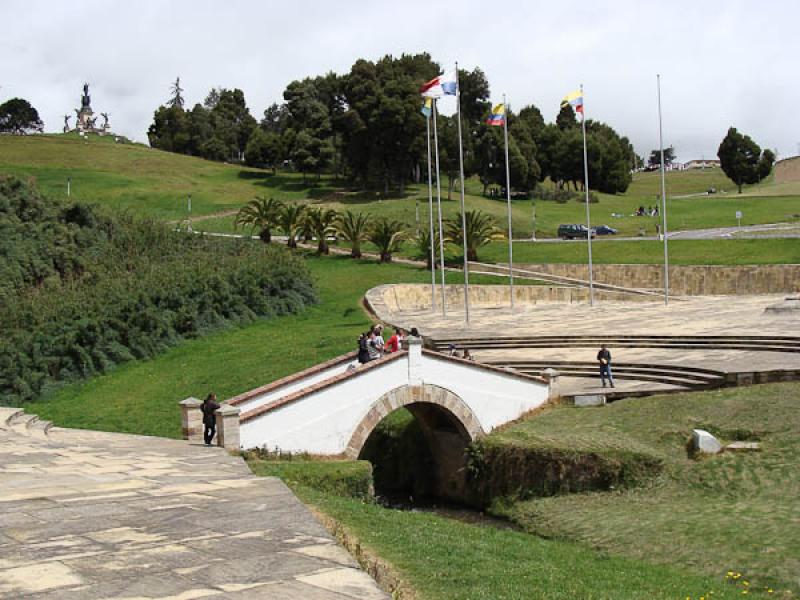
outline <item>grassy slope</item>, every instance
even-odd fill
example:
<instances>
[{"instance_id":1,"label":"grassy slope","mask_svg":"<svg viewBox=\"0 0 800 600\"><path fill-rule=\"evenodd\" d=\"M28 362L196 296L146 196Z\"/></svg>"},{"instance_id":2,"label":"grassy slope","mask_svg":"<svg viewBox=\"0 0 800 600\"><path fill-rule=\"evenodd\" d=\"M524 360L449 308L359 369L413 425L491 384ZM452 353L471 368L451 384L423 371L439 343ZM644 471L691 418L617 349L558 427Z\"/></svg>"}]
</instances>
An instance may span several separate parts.
<instances>
[{"instance_id":1,"label":"grassy slope","mask_svg":"<svg viewBox=\"0 0 800 600\"><path fill-rule=\"evenodd\" d=\"M427 220L427 186L410 186L404 198L376 201L375 196L348 192L336 188L325 178L304 184L300 175L288 173L277 174L153 150L144 146L115 144L111 138L91 138L87 140L68 135L0 137L0 171L35 176L45 192L64 196L67 176L71 177L74 198L122 207L159 218L176 220L186 218L186 195L192 193L192 215L197 216L234 211L257 194L288 200L303 200L322 203L335 208L367 212L401 220L411 225L415 222L415 206L418 200L422 224ZM735 210L744 211L743 225L798 219L800 214L800 186L764 184L748 187L743 196L734 193L670 200L670 229L735 225ZM654 233L655 219L638 217L611 218L612 213L629 215L640 205L653 205L660 186L658 173L640 173L625 195L614 196L599 194L601 202L592 206L592 221L618 227L623 234L636 235L642 227L649 233ZM701 192L713 186L720 190L733 190L733 185L719 170L668 172L667 185L669 197ZM581 222L585 219L584 206L579 202L559 203L538 201L536 205L538 237L553 236L559 223ZM500 224L505 223L505 201L481 197L482 186L474 179L467 184L467 206L493 215ZM530 201L514 201L515 236L530 236L532 207ZM234 217L228 216L196 223L197 227L212 231L231 231ZM451 200L442 202L446 217L455 216L460 208L457 189Z\"/></svg>"},{"instance_id":2,"label":"grassy slope","mask_svg":"<svg viewBox=\"0 0 800 600\"><path fill-rule=\"evenodd\" d=\"M85 382L66 386L42 400L26 405L26 410L63 426L77 427L172 437L181 436L177 402L190 395L201 398L213 389L223 399L354 349L356 337L369 323L368 316L359 304L366 290L386 282L430 282L429 272L397 264L382 265L340 257L319 258L309 257L307 262L318 284L321 303L299 315L284 317L228 330L183 343L152 360L127 364L107 374ZM453 283L458 280L458 274L450 274Z\"/></svg>"},{"instance_id":3,"label":"grassy slope","mask_svg":"<svg viewBox=\"0 0 800 600\"><path fill-rule=\"evenodd\" d=\"M575 543L547 540L520 532L464 523L426 513L393 510L303 488L294 488L304 501L317 507L344 525L364 545L392 564L423 600L517 600L521 599L552 600L582 599L609 600L728 598L741 597L740 589L725 582L723 577L705 577L688 574L682 569L649 564L641 560L610 556Z\"/></svg>"},{"instance_id":4,"label":"grassy slope","mask_svg":"<svg viewBox=\"0 0 800 600\"><path fill-rule=\"evenodd\" d=\"M631 399L599 409L556 408L489 438L496 442L535 446L576 448L601 452L610 448L625 448L656 455L666 463L666 475L648 487L611 493L580 494L531 500L495 508L530 531L549 537L577 540L603 551L692 569L715 576L730 570L741 572L755 585L800 590L800 480L797 476L800 459L800 417L797 412L800 384L790 383L643 399ZM749 431L762 440L763 453L730 454L694 461L687 458L685 444L689 432L696 427L706 428L728 441Z\"/></svg>"}]
</instances>

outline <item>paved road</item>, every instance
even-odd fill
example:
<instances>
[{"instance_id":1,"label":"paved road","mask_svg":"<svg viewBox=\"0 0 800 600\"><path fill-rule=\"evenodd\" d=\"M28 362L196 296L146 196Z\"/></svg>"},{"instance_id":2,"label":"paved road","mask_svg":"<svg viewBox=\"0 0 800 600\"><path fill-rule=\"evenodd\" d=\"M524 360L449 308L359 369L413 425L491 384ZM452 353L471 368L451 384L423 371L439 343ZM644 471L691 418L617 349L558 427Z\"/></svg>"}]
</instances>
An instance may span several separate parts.
<instances>
[{"instance_id":1,"label":"paved road","mask_svg":"<svg viewBox=\"0 0 800 600\"><path fill-rule=\"evenodd\" d=\"M242 460L222 450L158 438L54 428L48 432L17 417L7 421L14 410L0 407L0 598L44 600L118 598L130 600L164 598L173 600L208 599L321 600L388 599L279 479L254 477Z\"/></svg>"},{"instance_id":2,"label":"paved road","mask_svg":"<svg viewBox=\"0 0 800 600\"><path fill-rule=\"evenodd\" d=\"M673 231L668 234L668 239L710 239L729 238L733 239L794 238L800 238L800 223L775 223L769 224L756 225L737 227L726 227ZM612 235L593 238L593 242L616 241L632 241L659 240L660 238L654 235L633 237ZM536 243L585 243L585 239L581 240L562 240L558 238L537 238ZM528 238L514 239L515 243L530 243L534 241Z\"/></svg>"}]
</instances>

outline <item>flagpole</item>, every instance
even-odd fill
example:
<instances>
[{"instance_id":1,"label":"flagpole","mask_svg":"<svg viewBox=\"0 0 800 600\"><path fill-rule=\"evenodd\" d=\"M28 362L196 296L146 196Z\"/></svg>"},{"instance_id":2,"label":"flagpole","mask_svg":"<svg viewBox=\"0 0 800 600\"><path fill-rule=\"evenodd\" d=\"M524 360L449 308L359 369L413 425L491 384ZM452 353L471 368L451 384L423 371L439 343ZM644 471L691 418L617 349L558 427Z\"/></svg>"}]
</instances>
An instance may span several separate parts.
<instances>
[{"instance_id":1,"label":"flagpole","mask_svg":"<svg viewBox=\"0 0 800 600\"><path fill-rule=\"evenodd\" d=\"M585 100L583 93L583 85L581 84L580 89L581 93L582 123L583 145L584 173L585 197L587 226L588 259L589 279L590 301L590 306L594 306L593 270L592 253L592 241L590 217L589 188L586 131L585 123L586 119Z\"/></svg>"},{"instance_id":2,"label":"flagpole","mask_svg":"<svg viewBox=\"0 0 800 600\"><path fill-rule=\"evenodd\" d=\"M503 99L505 155L506 179L507 202L508 216L508 239L509 261L509 280L510 302L510 307L513 311L514 305L514 290L513 267L513 242L512 217L509 156L508 139L508 115L509 113L505 93Z\"/></svg>"},{"instance_id":3,"label":"flagpole","mask_svg":"<svg viewBox=\"0 0 800 600\"><path fill-rule=\"evenodd\" d=\"M436 178L437 194L438 225L439 233L440 255L441 291L442 316L446 316L446 293L445 280L443 228L442 218L441 197L440 171L439 152L438 144L437 107L438 103L435 97L432 102L433 108L433 121L434 131L435 153Z\"/></svg>"},{"instance_id":4,"label":"flagpole","mask_svg":"<svg viewBox=\"0 0 800 600\"><path fill-rule=\"evenodd\" d=\"M460 175L462 232L463 244L464 297L465 307L465 321L468 326L470 321L469 302L469 275L467 251L467 237L465 207L465 189L463 157L462 129L460 103L460 86L458 76L458 64L456 61L455 67L457 109Z\"/></svg>"},{"instance_id":5,"label":"flagpole","mask_svg":"<svg viewBox=\"0 0 800 600\"><path fill-rule=\"evenodd\" d=\"M664 252L664 302L667 306L669 302L669 271L667 229L667 213L665 183L665 169L663 144L662 121L660 84L660 74L657 74L658 105L659 115L659 131L660 151L661 173L661 185L662 207Z\"/></svg>"},{"instance_id":6,"label":"flagpole","mask_svg":"<svg viewBox=\"0 0 800 600\"><path fill-rule=\"evenodd\" d=\"M431 308L432 312L436 311L435 289L436 285L436 276L435 245L433 212L432 187L432 167L431 138L430 124L431 118L428 114L426 117L426 130L428 173L429 218L429 241L431 260Z\"/></svg>"}]
</instances>

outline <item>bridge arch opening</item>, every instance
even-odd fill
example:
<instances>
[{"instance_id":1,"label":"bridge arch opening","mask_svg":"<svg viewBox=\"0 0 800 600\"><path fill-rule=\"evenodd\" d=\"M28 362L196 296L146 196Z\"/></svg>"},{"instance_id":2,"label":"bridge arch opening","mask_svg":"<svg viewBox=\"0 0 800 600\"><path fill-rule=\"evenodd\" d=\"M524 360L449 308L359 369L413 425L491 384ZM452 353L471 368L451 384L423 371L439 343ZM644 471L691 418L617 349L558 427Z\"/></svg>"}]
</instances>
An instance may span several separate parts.
<instances>
[{"instance_id":1,"label":"bridge arch opening","mask_svg":"<svg viewBox=\"0 0 800 600\"><path fill-rule=\"evenodd\" d=\"M426 384L415 386L403 386L391 391L375 402L356 429L348 447L348 455L371 461L375 472L376 493L392 497L410 496L417 499L435 497L459 502L465 497L466 487L465 451L469 443L484 433L474 414L461 398L445 388Z\"/></svg>"}]
</instances>

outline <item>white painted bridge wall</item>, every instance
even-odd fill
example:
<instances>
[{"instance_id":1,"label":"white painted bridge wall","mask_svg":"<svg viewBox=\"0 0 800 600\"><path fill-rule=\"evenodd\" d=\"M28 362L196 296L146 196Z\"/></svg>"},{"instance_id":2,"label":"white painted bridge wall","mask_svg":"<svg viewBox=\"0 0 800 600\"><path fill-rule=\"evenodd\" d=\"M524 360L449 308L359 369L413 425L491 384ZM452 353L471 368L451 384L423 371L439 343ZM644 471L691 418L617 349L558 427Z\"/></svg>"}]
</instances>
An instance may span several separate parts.
<instances>
[{"instance_id":1,"label":"white painted bridge wall","mask_svg":"<svg viewBox=\"0 0 800 600\"><path fill-rule=\"evenodd\" d=\"M301 452L323 455L336 455L344 453L356 429L374 404L384 395L394 389L407 385L429 384L445 388L461 398L472 411L485 433L538 407L548 400L549 389L546 383L532 379L527 379L421 353L421 348L412 346L410 352L404 357L347 378L333 385L311 393L307 396L242 423L240 427L240 442L243 449L258 447L279 448L284 451Z\"/></svg>"},{"instance_id":2,"label":"white painted bridge wall","mask_svg":"<svg viewBox=\"0 0 800 600\"><path fill-rule=\"evenodd\" d=\"M308 387L340 374L345 373L350 365L359 366L358 360L354 359L318 371L304 378L300 379L266 392L254 396L236 405L240 408L242 413L255 409Z\"/></svg>"}]
</instances>

